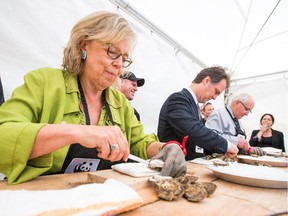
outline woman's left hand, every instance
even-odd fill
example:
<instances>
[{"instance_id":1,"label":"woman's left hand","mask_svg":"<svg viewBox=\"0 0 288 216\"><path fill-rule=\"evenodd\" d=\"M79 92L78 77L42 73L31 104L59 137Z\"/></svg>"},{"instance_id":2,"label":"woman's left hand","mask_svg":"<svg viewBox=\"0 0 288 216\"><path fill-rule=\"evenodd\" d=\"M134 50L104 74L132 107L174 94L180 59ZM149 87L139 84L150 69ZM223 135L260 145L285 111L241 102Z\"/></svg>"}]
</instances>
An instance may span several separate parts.
<instances>
[{"instance_id":1,"label":"woman's left hand","mask_svg":"<svg viewBox=\"0 0 288 216\"><path fill-rule=\"evenodd\" d=\"M153 159L159 159L164 161L164 164L161 171L161 175L164 176L178 177L186 173L187 169L187 165L185 159L185 157L181 149L177 144L173 144L171 143L163 148L157 155L152 158Z\"/></svg>"}]
</instances>

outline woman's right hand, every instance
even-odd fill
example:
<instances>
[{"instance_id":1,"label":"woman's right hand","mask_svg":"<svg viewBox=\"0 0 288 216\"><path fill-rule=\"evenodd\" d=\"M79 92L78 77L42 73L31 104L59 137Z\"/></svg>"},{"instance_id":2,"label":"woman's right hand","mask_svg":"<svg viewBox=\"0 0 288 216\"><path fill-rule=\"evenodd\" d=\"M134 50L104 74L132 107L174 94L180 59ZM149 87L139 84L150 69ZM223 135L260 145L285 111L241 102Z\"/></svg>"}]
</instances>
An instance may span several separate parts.
<instances>
[{"instance_id":1,"label":"woman's right hand","mask_svg":"<svg viewBox=\"0 0 288 216\"><path fill-rule=\"evenodd\" d=\"M260 130L262 134L269 129L269 125L267 124L263 124L260 126Z\"/></svg>"},{"instance_id":2,"label":"woman's right hand","mask_svg":"<svg viewBox=\"0 0 288 216\"><path fill-rule=\"evenodd\" d=\"M127 162L130 151L128 142L121 129L117 126L96 126L86 125L88 126L83 126L81 136L79 143L83 146L90 148L97 148L98 152L98 157L107 160L112 161L118 161L122 159Z\"/></svg>"},{"instance_id":3,"label":"woman's right hand","mask_svg":"<svg viewBox=\"0 0 288 216\"><path fill-rule=\"evenodd\" d=\"M122 159L127 162L130 151L129 146L126 138L121 130L118 126L98 126L86 125L64 124L47 124L41 128L38 132L33 148L30 155L30 159L31 159L50 153L73 143L78 143L85 147L90 148L96 148L98 151L98 157L101 158L112 161L118 161ZM112 146L117 146L113 150Z\"/></svg>"}]
</instances>

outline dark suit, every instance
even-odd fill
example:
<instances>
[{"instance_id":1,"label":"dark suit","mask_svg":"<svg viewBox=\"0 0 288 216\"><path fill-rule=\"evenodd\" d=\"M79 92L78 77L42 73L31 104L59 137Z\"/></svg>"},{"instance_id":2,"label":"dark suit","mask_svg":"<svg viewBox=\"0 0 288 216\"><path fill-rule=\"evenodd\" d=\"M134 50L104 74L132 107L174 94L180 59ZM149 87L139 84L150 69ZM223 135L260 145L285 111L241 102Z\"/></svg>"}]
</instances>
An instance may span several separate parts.
<instances>
[{"instance_id":1,"label":"dark suit","mask_svg":"<svg viewBox=\"0 0 288 216\"><path fill-rule=\"evenodd\" d=\"M261 139L259 143L258 138L257 136L256 138L257 133L261 130L253 130L249 142L251 146L264 147L273 147L278 149L282 149L283 152L285 152L284 140L284 136L282 132L275 130L272 129L272 139L271 143L263 143L263 139Z\"/></svg>"},{"instance_id":2,"label":"dark suit","mask_svg":"<svg viewBox=\"0 0 288 216\"><path fill-rule=\"evenodd\" d=\"M189 137L186 144L187 151L186 160L190 160L198 157L202 157L206 154L217 153L225 154L227 150L227 141L222 137L216 133L206 127L201 121L199 117L198 108L191 94L188 90L184 88L181 92L176 92L169 96L163 105L160 112L158 127L158 136L161 142L166 142L171 140L175 140L181 143L184 136L188 135ZM204 154L198 153L195 152L195 145L205 149Z\"/></svg>"}]
</instances>

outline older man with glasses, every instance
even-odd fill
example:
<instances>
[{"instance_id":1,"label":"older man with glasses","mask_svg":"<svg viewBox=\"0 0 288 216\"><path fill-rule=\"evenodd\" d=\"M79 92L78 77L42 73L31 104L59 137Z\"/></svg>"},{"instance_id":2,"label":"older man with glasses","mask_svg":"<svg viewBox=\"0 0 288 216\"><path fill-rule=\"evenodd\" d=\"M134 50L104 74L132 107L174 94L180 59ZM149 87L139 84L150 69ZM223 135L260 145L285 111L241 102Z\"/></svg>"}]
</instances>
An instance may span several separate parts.
<instances>
[{"instance_id":1,"label":"older man with glasses","mask_svg":"<svg viewBox=\"0 0 288 216\"><path fill-rule=\"evenodd\" d=\"M222 136L226 139L233 143L237 143L237 147L240 149L239 153L246 154L253 154L262 155L265 153L262 149L255 147L251 148L246 138L246 134L244 129L242 125L239 120L244 116L246 116L251 113L255 103L253 98L250 94L243 93L234 97L230 105L216 110L211 113L208 118L205 124L207 127L213 130Z\"/></svg>"}]
</instances>

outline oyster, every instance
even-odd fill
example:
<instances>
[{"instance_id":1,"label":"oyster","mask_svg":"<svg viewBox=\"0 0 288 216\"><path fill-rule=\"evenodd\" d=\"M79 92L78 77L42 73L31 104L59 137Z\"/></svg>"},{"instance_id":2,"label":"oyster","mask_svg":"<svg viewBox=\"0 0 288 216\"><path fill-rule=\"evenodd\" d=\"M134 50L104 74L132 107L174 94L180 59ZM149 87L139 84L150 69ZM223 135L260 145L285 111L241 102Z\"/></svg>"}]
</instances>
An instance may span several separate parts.
<instances>
[{"instance_id":1,"label":"oyster","mask_svg":"<svg viewBox=\"0 0 288 216\"><path fill-rule=\"evenodd\" d=\"M201 182L197 181L199 177L193 176L184 175L176 178L161 176L154 176L148 179L152 184L155 189L157 194L159 198L166 200L171 201L183 196L189 201L198 202L209 196L213 194L217 187L214 183L210 182Z\"/></svg>"},{"instance_id":2,"label":"oyster","mask_svg":"<svg viewBox=\"0 0 288 216\"><path fill-rule=\"evenodd\" d=\"M204 186L200 183L194 182L196 183L191 184L185 191L184 196L188 201L197 202L201 201L202 200L207 197L208 197L208 195L207 191L206 191Z\"/></svg>"},{"instance_id":3,"label":"oyster","mask_svg":"<svg viewBox=\"0 0 288 216\"><path fill-rule=\"evenodd\" d=\"M228 166L229 164L229 163L220 159L217 158L209 160L212 161L215 166Z\"/></svg>"},{"instance_id":4,"label":"oyster","mask_svg":"<svg viewBox=\"0 0 288 216\"><path fill-rule=\"evenodd\" d=\"M159 159L152 159L151 161L150 159L148 166L150 169L157 170L161 170L164 164L164 161L163 161Z\"/></svg>"},{"instance_id":5,"label":"oyster","mask_svg":"<svg viewBox=\"0 0 288 216\"><path fill-rule=\"evenodd\" d=\"M174 179L173 178L153 177L154 178L150 178L149 181L152 182L153 186L154 187L159 198L161 198L165 200L171 201L178 198L183 196L184 192L184 188L182 184Z\"/></svg>"},{"instance_id":6,"label":"oyster","mask_svg":"<svg viewBox=\"0 0 288 216\"><path fill-rule=\"evenodd\" d=\"M217 187L217 185L211 182L201 182L201 183L205 189L207 191L208 195L209 196L213 194Z\"/></svg>"},{"instance_id":7,"label":"oyster","mask_svg":"<svg viewBox=\"0 0 288 216\"><path fill-rule=\"evenodd\" d=\"M235 158L231 158L224 154L213 153L212 155L207 155L204 157L208 160L217 160L215 159L221 160L227 162L235 162L236 160Z\"/></svg>"},{"instance_id":8,"label":"oyster","mask_svg":"<svg viewBox=\"0 0 288 216\"><path fill-rule=\"evenodd\" d=\"M257 161L256 160L255 165L259 166L263 166L272 167L270 164L263 162Z\"/></svg>"},{"instance_id":9,"label":"oyster","mask_svg":"<svg viewBox=\"0 0 288 216\"><path fill-rule=\"evenodd\" d=\"M185 189L189 187L189 185L193 184L194 183L198 180L198 177L194 176L183 175L174 179L176 180L183 185Z\"/></svg>"}]
</instances>

